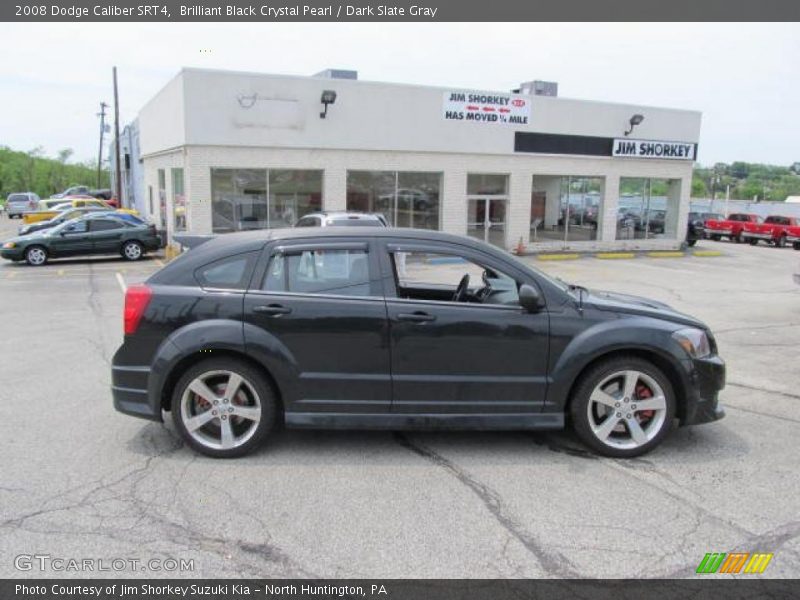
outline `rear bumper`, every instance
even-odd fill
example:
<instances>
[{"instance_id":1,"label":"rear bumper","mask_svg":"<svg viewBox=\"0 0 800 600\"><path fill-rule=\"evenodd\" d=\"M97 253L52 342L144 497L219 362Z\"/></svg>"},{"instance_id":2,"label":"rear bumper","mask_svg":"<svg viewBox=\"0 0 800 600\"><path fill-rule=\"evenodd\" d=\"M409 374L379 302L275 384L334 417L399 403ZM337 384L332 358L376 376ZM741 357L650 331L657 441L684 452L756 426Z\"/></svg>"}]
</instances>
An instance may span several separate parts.
<instances>
[{"instance_id":1,"label":"rear bumper","mask_svg":"<svg viewBox=\"0 0 800 600\"><path fill-rule=\"evenodd\" d=\"M748 238L763 240L772 240L774 235L770 234L754 232L742 231L742 237L747 239Z\"/></svg>"},{"instance_id":2,"label":"rear bumper","mask_svg":"<svg viewBox=\"0 0 800 600\"><path fill-rule=\"evenodd\" d=\"M112 368L112 384L111 388L114 408L118 411L128 415L161 422L162 416L160 407L155 408L149 400L148 387L148 377L151 370L149 366L123 366L114 364Z\"/></svg>"},{"instance_id":3,"label":"rear bumper","mask_svg":"<svg viewBox=\"0 0 800 600\"><path fill-rule=\"evenodd\" d=\"M732 235L733 231L732 229L717 229L705 228L705 234L709 236L714 235L728 236Z\"/></svg>"},{"instance_id":4,"label":"rear bumper","mask_svg":"<svg viewBox=\"0 0 800 600\"><path fill-rule=\"evenodd\" d=\"M719 402L719 392L725 387L726 375L726 368L724 360L718 356L714 355L701 359L694 359L690 361L690 372L689 389L684 413L681 420L681 425L693 425L717 421L725 416L725 412Z\"/></svg>"}]
</instances>

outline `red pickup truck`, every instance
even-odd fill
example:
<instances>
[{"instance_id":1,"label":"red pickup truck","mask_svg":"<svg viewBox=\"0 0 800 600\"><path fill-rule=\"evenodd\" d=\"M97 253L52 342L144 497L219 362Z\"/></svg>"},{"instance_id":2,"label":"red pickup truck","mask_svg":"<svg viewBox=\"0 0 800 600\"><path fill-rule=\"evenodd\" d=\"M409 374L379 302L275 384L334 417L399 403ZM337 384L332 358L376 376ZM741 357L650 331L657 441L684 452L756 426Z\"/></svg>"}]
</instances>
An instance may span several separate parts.
<instances>
[{"instance_id":1,"label":"red pickup truck","mask_svg":"<svg viewBox=\"0 0 800 600\"><path fill-rule=\"evenodd\" d=\"M747 223L741 233L741 237L752 245L756 245L761 240L773 244L777 247L782 247L789 243L793 244L796 249L800 249L800 223L795 217L789 217L773 215L766 218L763 223L759 224Z\"/></svg>"},{"instance_id":2,"label":"red pickup truck","mask_svg":"<svg viewBox=\"0 0 800 600\"><path fill-rule=\"evenodd\" d=\"M756 214L742 213L734 213L722 220L708 220L705 224L705 231L706 237L718 242L722 237L727 237L734 242L739 243L743 240L742 236L743 230L746 224L756 225L762 223L762 218Z\"/></svg>"}]
</instances>

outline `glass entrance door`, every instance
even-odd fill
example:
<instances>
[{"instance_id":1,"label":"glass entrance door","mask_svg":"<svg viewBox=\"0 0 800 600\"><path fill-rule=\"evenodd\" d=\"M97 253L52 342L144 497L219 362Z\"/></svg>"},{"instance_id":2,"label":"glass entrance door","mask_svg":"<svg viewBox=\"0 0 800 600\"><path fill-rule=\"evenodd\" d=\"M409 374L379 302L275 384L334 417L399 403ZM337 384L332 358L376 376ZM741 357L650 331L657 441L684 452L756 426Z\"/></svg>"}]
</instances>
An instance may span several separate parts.
<instances>
[{"instance_id":1,"label":"glass entrance door","mask_svg":"<svg viewBox=\"0 0 800 600\"><path fill-rule=\"evenodd\" d=\"M478 198L480 199L468 199L468 235L500 247L505 247L505 242L507 211L507 201L502 199Z\"/></svg>"}]
</instances>

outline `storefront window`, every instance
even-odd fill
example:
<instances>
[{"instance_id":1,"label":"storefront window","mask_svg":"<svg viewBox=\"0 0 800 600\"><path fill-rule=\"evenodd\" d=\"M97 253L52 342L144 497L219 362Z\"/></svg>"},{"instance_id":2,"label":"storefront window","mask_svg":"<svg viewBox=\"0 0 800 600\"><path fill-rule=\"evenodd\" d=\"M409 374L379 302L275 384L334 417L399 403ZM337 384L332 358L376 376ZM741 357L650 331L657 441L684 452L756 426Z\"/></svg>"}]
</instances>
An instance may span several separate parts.
<instances>
[{"instance_id":1,"label":"storefront window","mask_svg":"<svg viewBox=\"0 0 800 600\"><path fill-rule=\"evenodd\" d=\"M175 232L187 231L186 201L184 189L184 173L182 168L175 168L171 170L172 188L172 194L173 216L174 222L173 224Z\"/></svg>"},{"instance_id":2,"label":"storefront window","mask_svg":"<svg viewBox=\"0 0 800 600\"><path fill-rule=\"evenodd\" d=\"M603 211L602 193L603 185L603 178L597 178L574 176L534 176L533 180L530 225L530 242L544 242L549 241L564 243L596 240Z\"/></svg>"},{"instance_id":3,"label":"storefront window","mask_svg":"<svg viewBox=\"0 0 800 600\"><path fill-rule=\"evenodd\" d=\"M322 171L299 170L232 169L211 169L212 204L212 230L219 233L244 230L287 227L292 226L295 221L307 213L321 210L322 194Z\"/></svg>"},{"instance_id":4,"label":"storefront window","mask_svg":"<svg viewBox=\"0 0 800 600\"><path fill-rule=\"evenodd\" d=\"M306 214L322 210L322 171L300 170L270 170L268 183L269 203L269 228L291 227L298 219Z\"/></svg>"},{"instance_id":5,"label":"storefront window","mask_svg":"<svg viewBox=\"0 0 800 600\"><path fill-rule=\"evenodd\" d=\"M621 178L616 230L616 240L674 238L677 234L677 215L679 207L679 196L680 180L637 178Z\"/></svg>"},{"instance_id":6,"label":"storefront window","mask_svg":"<svg viewBox=\"0 0 800 600\"><path fill-rule=\"evenodd\" d=\"M378 171L350 171L347 175L347 210L382 213L392 226L431 229L439 229L440 192L441 188L441 173Z\"/></svg>"},{"instance_id":7,"label":"storefront window","mask_svg":"<svg viewBox=\"0 0 800 600\"><path fill-rule=\"evenodd\" d=\"M160 227L166 228L167 215L166 198L166 177L164 169L158 169L158 187Z\"/></svg>"}]
</instances>

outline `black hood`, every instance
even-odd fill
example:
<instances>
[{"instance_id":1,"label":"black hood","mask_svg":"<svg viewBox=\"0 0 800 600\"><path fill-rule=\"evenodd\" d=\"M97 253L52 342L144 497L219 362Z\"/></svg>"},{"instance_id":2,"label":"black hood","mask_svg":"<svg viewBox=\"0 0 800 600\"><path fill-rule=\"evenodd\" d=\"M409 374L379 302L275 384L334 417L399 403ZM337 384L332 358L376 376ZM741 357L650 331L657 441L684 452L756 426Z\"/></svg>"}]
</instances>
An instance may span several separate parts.
<instances>
[{"instance_id":1,"label":"black hood","mask_svg":"<svg viewBox=\"0 0 800 600\"><path fill-rule=\"evenodd\" d=\"M697 319L676 310L664 303L648 298L600 290L589 290L583 297L584 305L591 305L600 310L647 316L692 326L707 330L706 325Z\"/></svg>"}]
</instances>

